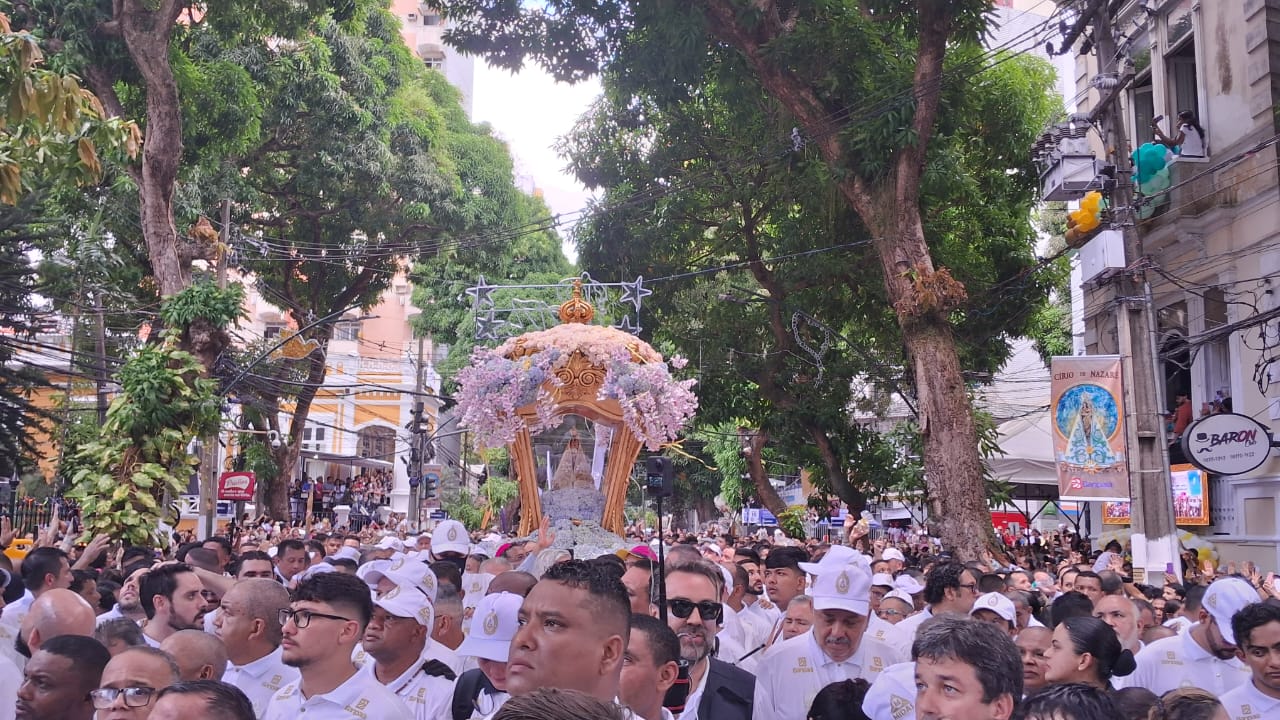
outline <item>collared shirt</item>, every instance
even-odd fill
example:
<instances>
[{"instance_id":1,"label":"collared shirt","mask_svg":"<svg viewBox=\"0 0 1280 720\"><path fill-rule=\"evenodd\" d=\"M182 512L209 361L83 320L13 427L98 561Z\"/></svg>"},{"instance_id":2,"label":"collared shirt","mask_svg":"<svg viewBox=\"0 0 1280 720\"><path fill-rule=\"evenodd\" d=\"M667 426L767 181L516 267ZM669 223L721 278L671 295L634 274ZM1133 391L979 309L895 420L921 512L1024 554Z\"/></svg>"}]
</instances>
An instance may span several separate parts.
<instances>
[{"instance_id":1,"label":"collared shirt","mask_svg":"<svg viewBox=\"0 0 1280 720\"><path fill-rule=\"evenodd\" d=\"M424 661L429 660L438 660L450 668L456 675L460 675L464 670L464 663L462 657L446 646L428 637L422 656ZM361 645L357 645L352 655L352 661L357 667L361 667L372 662L372 660L363 649Z\"/></svg>"},{"instance_id":2,"label":"collared shirt","mask_svg":"<svg viewBox=\"0 0 1280 720\"><path fill-rule=\"evenodd\" d=\"M804 720L815 696L826 685L848 679L862 678L872 682L886 668L899 662L898 654L890 647L864 634L857 651L848 659L842 662L834 662L820 648L812 630L776 646L760 667L756 687L771 706L762 713L757 709L757 717L766 717L775 720Z\"/></svg>"},{"instance_id":3,"label":"collared shirt","mask_svg":"<svg viewBox=\"0 0 1280 720\"><path fill-rule=\"evenodd\" d=\"M298 682L300 676L298 669L285 665L282 658L284 651L278 647L274 651L258 659L240 666L229 663L222 680L242 690L252 703L257 718L263 718L271 698L287 684Z\"/></svg>"},{"instance_id":4,"label":"collared shirt","mask_svg":"<svg viewBox=\"0 0 1280 720\"><path fill-rule=\"evenodd\" d=\"M1222 695L1219 699L1231 720L1264 720L1270 718L1280 717L1280 698L1271 697L1258 690L1254 682L1251 680Z\"/></svg>"},{"instance_id":5,"label":"collared shirt","mask_svg":"<svg viewBox=\"0 0 1280 720\"><path fill-rule=\"evenodd\" d=\"M267 720L413 720L413 716L399 697L368 674L356 672L349 679L328 693L321 693L308 698L303 696L300 686L300 680L290 683L273 696L263 717Z\"/></svg>"},{"instance_id":6,"label":"collared shirt","mask_svg":"<svg viewBox=\"0 0 1280 720\"><path fill-rule=\"evenodd\" d=\"M701 677L697 686L691 690L686 699L682 713L679 717L679 720L698 720L698 708L707 685L710 672L710 660L704 658L705 667Z\"/></svg>"},{"instance_id":7,"label":"collared shirt","mask_svg":"<svg viewBox=\"0 0 1280 720\"><path fill-rule=\"evenodd\" d=\"M452 700L455 682L443 677L430 675L423 671L423 664L431 659L423 655L406 672L384 685L400 698L416 720L449 720L452 716ZM360 672L377 682L376 669L376 661L371 660L365 663Z\"/></svg>"},{"instance_id":8,"label":"collared shirt","mask_svg":"<svg viewBox=\"0 0 1280 720\"><path fill-rule=\"evenodd\" d=\"M1197 687L1219 697L1250 680L1251 672L1239 659L1221 660L1204 649L1195 641L1192 631L1188 630L1176 636L1161 639L1147 646L1136 657L1138 669L1124 680L1124 685L1143 687L1158 695L1182 687Z\"/></svg>"},{"instance_id":9,"label":"collared shirt","mask_svg":"<svg viewBox=\"0 0 1280 720\"><path fill-rule=\"evenodd\" d=\"M127 617L121 610L119 604L117 603L108 611L100 615L98 615L95 621L96 626L100 626L105 623L111 620Z\"/></svg>"}]
</instances>

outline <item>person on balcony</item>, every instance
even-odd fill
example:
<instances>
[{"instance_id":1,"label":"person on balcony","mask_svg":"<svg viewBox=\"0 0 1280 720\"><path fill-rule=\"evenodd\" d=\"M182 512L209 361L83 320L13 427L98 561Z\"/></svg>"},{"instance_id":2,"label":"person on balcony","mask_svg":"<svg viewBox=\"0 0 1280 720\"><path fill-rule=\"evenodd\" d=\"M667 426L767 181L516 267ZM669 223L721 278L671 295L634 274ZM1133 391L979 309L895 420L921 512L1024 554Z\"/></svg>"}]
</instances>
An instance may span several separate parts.
<instances>
[{"instance_id":1,"label":"person on balcony","mask_svg":"<svg viewBox=\"0 0 1280 720\"><path fill-rule=\"evenodd\" d=\"M1189 110L1182 110L1178 116L1177 134L1173 136L1166 135L1159 127L1160 117L1153 119L1151 125L1157 140L1181 157L1194 158L1201 158L1206 157L1206 142L1205 131L1198 121L1194 113Z\"/></svg>"}]
</instances>

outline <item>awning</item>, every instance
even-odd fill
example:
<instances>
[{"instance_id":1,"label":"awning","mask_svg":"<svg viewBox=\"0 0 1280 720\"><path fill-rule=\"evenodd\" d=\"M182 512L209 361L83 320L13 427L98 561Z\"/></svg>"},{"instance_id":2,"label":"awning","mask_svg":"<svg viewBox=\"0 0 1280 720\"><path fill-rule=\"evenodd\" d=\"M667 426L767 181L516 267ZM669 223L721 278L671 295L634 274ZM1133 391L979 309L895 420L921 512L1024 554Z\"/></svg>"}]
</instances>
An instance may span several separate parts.
<instances>
[{"instance_id":1,"label":"awning","mask_svg":"<svg viewBox=\"0 0 1280 720\"><path fill-rule=\"evenodd\" d=\"M390 469L394 468L394 463L390 461L357 456L315 451L305 451L300 455L304 460L330 463L349 466L369 468Z\"/></svg>"},{"instance_id":2,"label":"awning","mask_svg":"<svg viewBox=\"0 0 1280 720\"><path fill-rule=\"evenodd\" d=\"M1002 423L998 428L998 444L1004 455L986 459L986 464L994 476L1016 484L1057 486L1058 482L1056 464L1053 457L1051 420L1048 409Z\"/></svg>"}]
</instances>

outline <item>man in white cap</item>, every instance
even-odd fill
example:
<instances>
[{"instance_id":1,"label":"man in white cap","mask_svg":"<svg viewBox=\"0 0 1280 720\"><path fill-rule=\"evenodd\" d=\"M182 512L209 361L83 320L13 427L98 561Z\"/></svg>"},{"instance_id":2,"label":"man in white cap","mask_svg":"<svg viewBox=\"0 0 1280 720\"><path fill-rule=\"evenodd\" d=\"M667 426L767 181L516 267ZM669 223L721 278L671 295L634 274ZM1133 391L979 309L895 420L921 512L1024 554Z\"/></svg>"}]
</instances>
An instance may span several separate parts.
<instances>
[{"instance_id":1,"label":"man in white cap","mask_svg":"<svg viewBox=\"0 0 1280 720\"><path fill-rule=\"evenodd\" d=\"M371 565L376 567L363 573L363 579L378 596L399 587L416 589L432 608L434 621L434 609L438 588L438 581L434 572L423 563L405 558L390 561L376 561L361 567L361 572ZM456 674L461 673L463 666L461 658L451 649L433 637L429 627L424 650L424 659L437 660L445 664ZM366 653L362 646L353 658L356 663L362 665L366 663Z\"/></svg>"},{"instance_id":2,"label":"man in white cap","mask_svg":"<svg viewBox=\"0 0 1280 720\"><path fill-rule=\"evenodd\" d=\"M992 592L979 596L968 614L976 620L993 625L1013 637L1017 635L1016 616L1016 609L1012 601L1002 593Z\"/></svg>"},{"instance_id":3,"label":"man in white cap","mask_svg":"<svg viewBox=\"0 0 1280 720\"><path fill-rule=\"evenodd\" d=\"M417 720L432 720L449 715L456 674L445 664L427 656L426 649L430 640L429 629L433 621L431 605L423 592L416 587L398 587L378 596L374 601L374 609L363 635L362 648L371 659L360 670L398 695Z\"/></svg>"},{"instance_id":4,"label":"man in white cap","mask_svg":"<svg viewBox=\"0 0 1280 720\"><path fill-rule=\"evenodd\" d=\"M847 564L836 566L822 563L812 590L814 610L814 625L811 632L791 639L774 648L761 667L758 677L757 708L764 713L757 716L779 720L804 720L814 698L822 688L832 683L860 678L872 681L887 667L901 661L899 655L885 644L864 636L870 612L869 601L871 574L865 557L859 555Z\"/></svg>"},{"instance_id":5,"label":"man in white cap","mask_svg":"<svg viewBox=\"0 0 1280 720\"><path fill-rule=\"evenodd\" d=\"M475 660L477 668L463 673L456 684L453 702L455 713L470 717L477 712L483 715L493 714L509 697L506 688L506 670L511 642L518 628L518 615L524 597L510 592L499 592L482 596L476 607L471 633L458 648L458 653L468 660ZM464 708L460 714L456 712L459 707Z\"/></svg>"},{"instance_id":6,"label":"man in white cap","mask_svg":"<svg viewBox=\"0 0 1280 720\"><path fill-rule=\"evenodd\" d=\"M1180 687L1198 687L1219 697L1251 679L1251 672L1237 657L1238 650L1230 621L1235 613L1260 599L1256 590L1245 579L1226 577L1213 582L1206 591L1198 616L1198 622L1183 633L1151 643L1137 655L1137 670L1124 680L1124 685L1143 687L1158 695Z\"/></svg>"},{"instance_id":7,"label":"man in white cap","mask_svg":"<svg viewBox=\"0 0 1280 720\"><path fill-rule=\"evenodd\" d=\"M895 574L905 568L906 564L906 560L904 554L898 549L894 547L890 547L881 552L881 558L889 563L890 575Z\"/></svg>"},{"instance_id":8,"label":"man in white cap","mask_svg":"<svg viewBox=\"0 0 1280 720\"><path fill-rule=\"evenodd\" d=\"M880 611L883 600L888 594L894 590L894 581L891 575L882 573L872 575L869 599L870 614L868 618L867 635L885 643L892 642L893 635L892 630L896 622L891 623L880 617ZM899 621L903 618L895 618Z\"/></svg>"},{"instance_id":9,"label":"man in white cap","mask_svg":"<svg viewBox=\"0 0 1280 720\"><path fill-rule=\"evenodd\" d=\"M462 523L456 520L444 520L439 523L431 534L431 554L434 561L448 561L456 564L460 572L465 572L465 561L470 552L470 537Z\"/></svg>"},{"instance_id":10,"label":"man in white cap","mask_svg":"<svg viewBox=\"0 0 1280 720\"><path fill-rule=\"evenodd\" d=\"M381 560L392 559L394 555L399 554L403 555L405 551L405 544L398 538L394 535L385 535L375 546L371 553L372 558L376 560Z\"/></svg>"},{"instance_id":11,"label":"man in white cap","mask_svg":"<svg viewBox=\"0 0 1280 720\"><path fill-rule=\"evenodd\" d=\"M914 613L914 606L911 596L902 590L896 589L888 593L881 602L880 610L876 611L876 616L885 623L891 626L896 625Z\"/></svg>"}]
</instances>

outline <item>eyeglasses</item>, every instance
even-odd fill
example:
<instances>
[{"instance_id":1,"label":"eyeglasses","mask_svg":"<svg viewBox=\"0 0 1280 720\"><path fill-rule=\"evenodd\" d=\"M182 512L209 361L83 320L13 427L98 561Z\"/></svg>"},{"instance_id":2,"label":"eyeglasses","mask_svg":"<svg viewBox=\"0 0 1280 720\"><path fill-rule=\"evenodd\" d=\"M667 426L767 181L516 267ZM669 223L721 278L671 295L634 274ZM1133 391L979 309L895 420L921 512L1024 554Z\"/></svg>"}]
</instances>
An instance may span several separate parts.
<instances>
[{"instance_id":1,"label":"eyeglasses","mask_svg":"<svg viewBox=\"0 0 1280 720\"><path fill-rule=\"evenodd\" d=\"M349 618L302 609L296 610L286 608L279 610L278 618L281 626L286 625L291 619L297 629L303 629L307 627L313 618L319 618L337 620L346 622L351 620Z\"/></svg>"},{"instance_id":2,"label":"eyeglasses","mask_svg":"<svg viewBox=\"0 0 1280 720\"><path fill-rule=\"evenodd\" d=\"M106 709L112 706L117 698L123 696L126 707L144 707L148 705L154 695L158 692L155 688L145 687L128 687L126 688L102 688L93 690L89 693L95 708L100 709Z\"/></svg>"},{"instance_id":3,"label":"eyeglasses","mask_svg":"<svg viewBox=\"0 0 1280 720\"><path fill-rule=\"evenodd\" d=\"M971 584L959 584L958 588L970 591L972 593L976 594L976 588L978 587L976 583Z\"/></svg>"},{"instance_id":4,"label":"eyeglasses","mask_svg":"<svg viewBox=\"0 0 1280 720\"><path fill-rule=\"evenodd\" d=\"M698 610L701 619L717 621L721 619L723 612L723 605L717 602L709 601L694 602L689 600L679 599L669 599L668 604L671 614L680 619L686 619L690 617L694 609Z\"/></svg>"},{"instance_id":5,"label":"eyeglasses","mask_svg":"<svg viewBox=\"0 0 1280 720\"><path fill-rule=\"evenodd\" d=\"M888 609L882 609L876 611L877 616L883 619L890 617L899 616L906 617L907 613L898 610Z\"/></svg>"}]
</instances>

